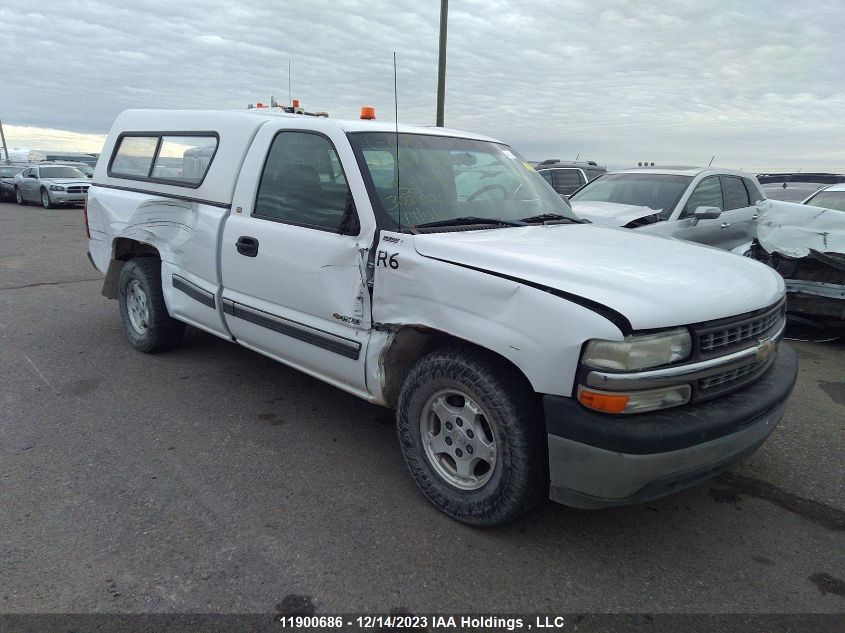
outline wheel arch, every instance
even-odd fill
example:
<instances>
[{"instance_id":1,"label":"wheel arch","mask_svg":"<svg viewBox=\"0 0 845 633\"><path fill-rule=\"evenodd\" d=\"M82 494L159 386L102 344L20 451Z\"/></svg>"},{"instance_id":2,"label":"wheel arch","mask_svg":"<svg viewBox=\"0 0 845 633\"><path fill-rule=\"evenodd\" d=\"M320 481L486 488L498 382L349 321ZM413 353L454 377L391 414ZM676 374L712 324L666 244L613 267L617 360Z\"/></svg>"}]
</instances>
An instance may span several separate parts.
<instances>
[{"instance_id":1,"label":"wheel arch","mask_svg":"<svg viewBox=\"0 0 845 633\"><path fill-rule=\"evenodd\" d=\"M106 274L102 291L103 296L113 300L118 298L118 282L121 271L126 262L139 257L152 257L161 259L161 255L158 249L151 244L125 237L116 237L112 243L112 254Z\"/></svg>"},{"instance_id":2,"label":"wheel arch","mask_svg":"<svg viewBox=\"0 0 845 633\"><path fill-rule=\"evenodd\" d=\"M395 328L392 332L379 357L379 372L381 379L381 393L384 404L390 408L396 407L403 384L410 370L419 359L436 350L457 345L482 350L517 372L533 390L530 380L523 370L510 359L496 351L450 333L426 326L406 325Z\"/></svg>"}]
</instances>

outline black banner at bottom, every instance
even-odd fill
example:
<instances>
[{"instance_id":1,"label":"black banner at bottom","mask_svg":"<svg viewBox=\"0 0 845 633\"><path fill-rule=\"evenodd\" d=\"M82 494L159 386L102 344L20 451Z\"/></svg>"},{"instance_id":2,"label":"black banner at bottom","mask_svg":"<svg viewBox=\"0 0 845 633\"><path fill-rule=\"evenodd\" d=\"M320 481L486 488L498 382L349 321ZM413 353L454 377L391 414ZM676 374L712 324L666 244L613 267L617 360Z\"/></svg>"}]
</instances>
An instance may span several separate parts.
<instances>
[{"instance_id":1,"label":"black banner at bottom","mask_svg":"<svg viewBox=\"0 0 845 633\"><path fill-rule=\"evenodd\" d=\"M231 614L0 614L0 633L257 633L291 631L299 633L312 631L369 632L490 633L525 631L545 633L568 631L583 633L837 633L845 632L845 614L545 614L517 615L511 614L477 615L455 614L333 614L329 615Z\"/></svg>"}]
</instances>

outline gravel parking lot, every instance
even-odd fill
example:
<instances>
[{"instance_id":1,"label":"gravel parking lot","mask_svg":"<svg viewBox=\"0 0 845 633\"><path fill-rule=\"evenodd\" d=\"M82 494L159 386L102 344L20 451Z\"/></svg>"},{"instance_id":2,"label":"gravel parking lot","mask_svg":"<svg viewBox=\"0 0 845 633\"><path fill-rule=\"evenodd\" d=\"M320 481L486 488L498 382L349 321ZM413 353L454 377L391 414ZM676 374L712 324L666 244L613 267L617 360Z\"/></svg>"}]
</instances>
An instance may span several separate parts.
<instances>
[{"instance_id":1,"label":"gravel parking lot","mask_svg":"<svg viewBox=\"0 0 845 633\"><path fill-rule=\"evenodd\" d=\"M793 343L802 361L799 382L784 421L762 449L730 473L678 495L644 506L598 511L577 511L550 503L505 529L478 531L449 520L428 504L405 471L394 434L392 414L247 350L191 328L181 350L153 356L136 352L125 342L116 303L100 296L101 276L88 262L81 209L45 209L4 204L0 206L0 328L2 387L0 439L0 612L272 612L281 604L309 600L318 613L362 611L453 612L842 612L845 608L845 343Z\"/></svg>"}]
</instances>

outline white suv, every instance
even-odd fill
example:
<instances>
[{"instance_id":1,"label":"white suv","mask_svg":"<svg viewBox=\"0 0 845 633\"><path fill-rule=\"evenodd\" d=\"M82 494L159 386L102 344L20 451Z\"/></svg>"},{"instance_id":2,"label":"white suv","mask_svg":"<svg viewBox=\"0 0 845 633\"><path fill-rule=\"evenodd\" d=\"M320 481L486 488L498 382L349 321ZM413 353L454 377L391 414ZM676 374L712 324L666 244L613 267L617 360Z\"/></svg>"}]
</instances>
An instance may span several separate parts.
<instances>
[{"instance_id":1,"label":"white suv","mask_svg":"<svg viewBox=\"0 0 845 633\"><path fill-rule=\"evenodd\" d=\"M757 202L767 199L755 177L741 171L719 168L681 167L677 168L637 168L612 172L591 182L571 197L570 202L577 215L594 223L635 229L642 232L668 236L710 245L729 250L750 242L756 236Z\"/></svg>"},{"instance_id":2,"label":"white suv","mask_svg":"<svg viewBox=\"0 0 845 633\"><path fill-rule=\"evenodd\" d=\"M399 444L412 477L434 505L449 516L473 525L496 525L518 516L544 496L581 508L647 501L710 477L757 449L781 418L797 372L795 353L779 342L783 329L784 282L776 272L753 260L693 245L580 222L538 173L506 144L468 132L327 119L259 109L250 112L128 111L119 116L108 137L87 200L88 249L94 265L106 275L103 294L117 299L127 338L139 351L156 352L177 346L187 323L276 359L375 404L395 408Z\"/></svg>"}]
</instances>

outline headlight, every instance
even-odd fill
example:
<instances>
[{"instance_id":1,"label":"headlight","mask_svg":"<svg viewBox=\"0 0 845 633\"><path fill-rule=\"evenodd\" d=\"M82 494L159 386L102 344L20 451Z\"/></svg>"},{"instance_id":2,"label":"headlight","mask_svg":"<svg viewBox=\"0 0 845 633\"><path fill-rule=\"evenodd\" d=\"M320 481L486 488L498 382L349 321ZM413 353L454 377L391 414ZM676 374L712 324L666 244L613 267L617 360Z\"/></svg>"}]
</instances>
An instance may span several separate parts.
<instances>
[{"instance_id":1,"label":"headlight","mask_svg":"<svg viewBox=\"0 0 845 633\"><path fill-rule=\"evenodd\" d=\"M622 341L592 340L588 342L581 361L590 367L613 370L628 371L665 365L681 361L689 357L692 347L691 336L686 328L679 329L648 335L635 335L626 337Z\"/></svg>"},{"instance_id":2,"label":"headlight","mask_svg":"<svg viewBox=\"0 0 845 633\"><path fill-rule=\"evenodd\" d=\"M50 185L50 187L49 187L51 191L55 191L62 192L66 190L63 186L55 185Z\"/></svg>"}]
</instances>

